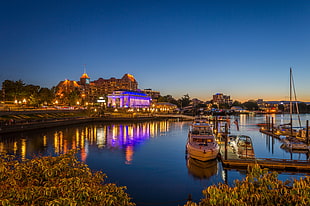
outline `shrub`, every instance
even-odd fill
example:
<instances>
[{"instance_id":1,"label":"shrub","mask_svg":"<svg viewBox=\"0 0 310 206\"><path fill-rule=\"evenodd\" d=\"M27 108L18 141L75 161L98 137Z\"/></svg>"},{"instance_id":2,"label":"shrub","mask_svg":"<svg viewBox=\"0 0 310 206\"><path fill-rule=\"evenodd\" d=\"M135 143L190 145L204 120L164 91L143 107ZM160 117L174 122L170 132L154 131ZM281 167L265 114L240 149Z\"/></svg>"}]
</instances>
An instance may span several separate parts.
<instances>
[{"instance_id":1,"label":"shrub","mask_svg":"<svg viewBox=\"0 0 310 206\"><path fill-rule=\"evenodd\" d=\"M136 205L130 202L131 199L127 193L125 193L126 187L119 187L111 183L105 183L106 175L101 172L92 172L85 163L78 160L73 150L68 153L55 157L35 157L29 160L18 161L15 156L9 155L4 155L0 156L0 205L84 205Z\"/></svg>"},{"instance_id":2,"label":"shrub","mask_svg":"<svg viewBox=\"0 0 310 206\"><path fill-rule=\"evenodd\" d=\"M257 164L248 168L248 173L245 179L241 181L237 180L236 179L234 187L230 187L226 184L213 185L204 190L203 191L204 198L197 204L193 202L187 202L186 206L209 205L284 205L310 205L310 176L296 180L283 182L278 179L278 174L275 172L270 172L265 169L261 169Z\"/></svg>"}]
</instances>

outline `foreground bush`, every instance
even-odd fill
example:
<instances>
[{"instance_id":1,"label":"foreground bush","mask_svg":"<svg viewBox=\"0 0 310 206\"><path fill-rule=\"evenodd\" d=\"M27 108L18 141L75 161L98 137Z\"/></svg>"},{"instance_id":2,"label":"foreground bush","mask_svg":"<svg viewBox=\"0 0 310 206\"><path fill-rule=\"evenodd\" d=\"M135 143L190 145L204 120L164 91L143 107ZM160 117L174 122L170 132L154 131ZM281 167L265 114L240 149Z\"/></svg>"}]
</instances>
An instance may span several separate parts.
<instances>
[{"instance_id":1,"label":"foreground bush","mask_svg":"<svg viewBox=\"0 0 310 206\"><path fill-rule=\"evenodd\" d=\"M237 180L235 182L235 187L230 187L225 184L214 185L209 187L203 191L204 197L200 203L187 202L186 206L209 205L273 205L310 205L310 177L306 176L304 179L283 182L278 179L278 174L275 172L269 172L260 168L257 164L252 167L249 167L248 174L245 179L241 181Z\"/></svg>"},{"instance_id":2,"label":"foreground bush","mask_svg":"<svg viewBox=\"0 0 310 206\"><path fill-rule=\"evenodd\" d=\"M16 160L14 156L5 155L0 157L0 205L84 205L136 205L131 203L128 194L124 191L127 187L119 187L114 184L104 182L106 175L101 172L92 173L86 164L77 160L74 151L69 153L55 157L36 157L30 160L26 160L21 162Z\"/></svg>"}]
</instances>

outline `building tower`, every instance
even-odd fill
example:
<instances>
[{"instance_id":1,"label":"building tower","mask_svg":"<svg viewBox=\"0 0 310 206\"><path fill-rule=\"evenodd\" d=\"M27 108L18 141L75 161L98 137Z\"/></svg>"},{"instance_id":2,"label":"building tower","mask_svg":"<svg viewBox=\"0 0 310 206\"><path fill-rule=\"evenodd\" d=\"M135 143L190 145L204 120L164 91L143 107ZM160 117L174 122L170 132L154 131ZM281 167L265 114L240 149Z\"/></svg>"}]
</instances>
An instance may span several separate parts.
<instances>
[{"instance_id":1,"label":"building tower","mask_svg":"<svg viewBox=\"0 0 310 206\"><path fill-rule=\"evenodd\" d=\"M87 65L84 64L84 72L80 78L80 84L86 86L84 85L89 85L90 83L90 78L87 74L86 71L86 67L85 66Z\"/></svg>"}]
</instances>

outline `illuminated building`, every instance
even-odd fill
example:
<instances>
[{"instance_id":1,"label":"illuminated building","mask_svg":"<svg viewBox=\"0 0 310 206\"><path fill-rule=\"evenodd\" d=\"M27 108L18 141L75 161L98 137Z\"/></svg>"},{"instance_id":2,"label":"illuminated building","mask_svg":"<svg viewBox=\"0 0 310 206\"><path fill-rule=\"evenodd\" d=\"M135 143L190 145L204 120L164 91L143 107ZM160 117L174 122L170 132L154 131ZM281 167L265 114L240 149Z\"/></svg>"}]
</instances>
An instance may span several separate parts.
<instances>
[{"instance_id":1,"label":"illuminated building","mask_svg":"<svg viewBox=\"0 0 310 206\"><path fill-rule=\"evenodd\" d=\"M231 105L232 103L232 99L231 101L230 96L224 95L222 94L224 93L215 93L217 94L213 95L213 103L216 104L226 104Z\"/></svg>"},{"instance_id":2,"label":"illuminated building","mask_svg":"<svg viewBox=\"0 0 310 206\"><path fill-rule=\"evenodd\" d=\"M68 104L69 100L69 96L73 96L72 94L74 91L77 96L76 102L80 102L83 104L96 102L99 97L104 97L109 94L113 93L116 90L125 90L138 91L138 84L133 75L129 74L125 74L121 79L117 79L113 77L109 79L100 78L94 81L90 81L90 77L84 72L80 78L80 81L75 81L69 80L61 81L57 86L56 99L59 104Z\"/></svg>"},{"instance_id":3,"label":"illuminated building","mask_svg":"<svg viewBox=\"0 0 310 206\"><path fill-rule=\"evenodd\" d=\"M151 89L143 89L145 90L141 90L141 91L151 97L153 103L156 102L157 102L157 101L160 96L160 92L158 91L154 91Z\"/></svg>"},{"instance_id":4,"label":"illuminated building","mask_svg":"<svg viewBox=\"0 0 310 206\"><path fill-rule=\"evenodd\" d=\"M151 106L155 109L157 110L155 111L164 112L172 112L176 110L177 109L177 105L167 102L159 102L161 103L156 103Z\"/></svg>"},{"instance_id":5,"label":"illuminated building","mask_svg":"<svg viewBox=\"0 0 310 206\"><path fill-rule=\"evenodd\" d=\"M117 90L119 91L115 91L111 94L107 96L108 98L108 105L109 107L120 108L146 108L150 107L151 99L148 95L142 92L125 90Z\"/></svg>"}]
</instances>

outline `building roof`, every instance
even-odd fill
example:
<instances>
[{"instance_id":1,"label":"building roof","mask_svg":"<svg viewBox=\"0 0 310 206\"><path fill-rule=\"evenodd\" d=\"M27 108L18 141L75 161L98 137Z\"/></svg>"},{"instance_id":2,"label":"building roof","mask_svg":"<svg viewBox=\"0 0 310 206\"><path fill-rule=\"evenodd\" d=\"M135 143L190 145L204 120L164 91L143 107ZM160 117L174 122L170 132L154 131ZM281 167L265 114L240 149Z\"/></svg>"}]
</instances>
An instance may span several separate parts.
<instances>
[{"instance_id":1,"label":"building roof","mask_svg":"<svg viewBox=\"0 0 310 206\"><path fill-rule=\"evenodd\" d=\"M91 78L85 73L83 73L81 77L82 78Z\"/></svg>"},{"instance_id":2,"label":"building roof","mask_svg":"<svg viewBox=\"0 0 310 206\"><path fill-rule=\"evenodd\" d=\"M133 75L129 74L125 74L122 78L122 79L126 79L132 81L132 82L136 82L136 81Z\"/></svg>"}]
</instances>

